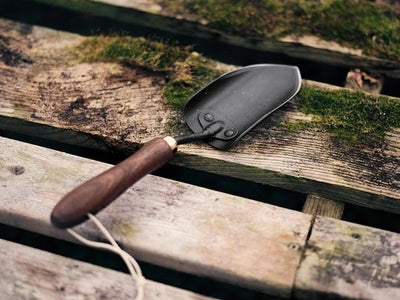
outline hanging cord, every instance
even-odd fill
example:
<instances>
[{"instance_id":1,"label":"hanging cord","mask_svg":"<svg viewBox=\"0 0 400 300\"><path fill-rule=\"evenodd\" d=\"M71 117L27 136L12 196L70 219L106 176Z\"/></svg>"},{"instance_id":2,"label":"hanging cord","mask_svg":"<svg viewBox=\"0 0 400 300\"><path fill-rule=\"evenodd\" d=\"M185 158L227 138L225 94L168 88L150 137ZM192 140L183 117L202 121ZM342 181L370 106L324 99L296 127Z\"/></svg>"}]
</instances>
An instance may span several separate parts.
<instances>
[{"instance_id":1,"label":"hanging cord","mask_svg":"<svg viewBox=\"0 0 400 300\"><path fill-rule=\"evenodd\" d=\"M144 289L145 279L142 274L141 268L135 259L129 254L125 251L120 248L109 232L97 218L88 212L88 216L108 240L110 244L106 243L90 241L71 229L67 229L67 232L79 241L84 244L91 247L101 249L107 250L115 253L121 256L127 266L132 277L135 280L137 289L136 300L142 300L144 296Z\"/></svg>"}]
</instances>

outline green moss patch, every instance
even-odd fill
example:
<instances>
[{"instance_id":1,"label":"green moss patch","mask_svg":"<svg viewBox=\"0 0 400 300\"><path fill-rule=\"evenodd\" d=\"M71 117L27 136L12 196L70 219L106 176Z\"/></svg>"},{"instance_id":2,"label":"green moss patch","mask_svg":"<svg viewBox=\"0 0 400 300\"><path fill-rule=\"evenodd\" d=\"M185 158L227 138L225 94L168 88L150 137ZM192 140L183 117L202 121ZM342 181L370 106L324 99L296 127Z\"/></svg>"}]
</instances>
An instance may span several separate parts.
<instances>
[{"instance_id":1,"label":"green moss patch","mask_svg":"<svg viewBox=\"0 0 400 300\"><path fill-rule=\"evenodd\" d=\"M400 58L400 20L390 11L378 6L370 1L344 0L331 0L322 5L314 3L305 8L305 13L309 27L309 32L320 36L325 39L337 41L345 45L363 49L364 53L369 55L396 60Z\"/></svg>"},{"instance_id":2,"label":"green moss patch","mask_svg":"<svg viewBox=\"0 0 400 300\"><path fill-rule=\"evenodd\" d=\"M85 40L74 50L80 60L90 62L98 61L111 62L121 62L144 67L154 71L165 71L171 69L178 60L184 60L190 53L187 48L178 46L173 44L155 40L146 39L142 37L136 38L125 36L96 36Z\"/></svg>"},{"instance_id":3,"label":"green moss patch","mask_svg":"<svg viewBox=\"0 0 400 300\"><path fill-rule=\"evenodd\" d=\"M179 110L195 92L220 75L222 71L218 70L214 61L207 59L190 48L164 42L142 38L122 37L110 37L100 36L86 39L73 50L81 61L103 61L125 63L146 68L154 72L161 72L165 74L167 80L164 90L165 101ZM284 125L289 131L296 130L303 130L317 127L332 133L334 137L353 145L358 144L382 145L385 133L393 127L400 127L400 100L383 96L375 96L359 92L354 92L346 90L328 90L318 89L308 86L303 86L300 92L301 101L297 103L299 110L304 113L313 115L312 121L291 122Z\"/></svg>"},{"instance_id":4,"label":"green moss patch","mask_svg":"<svg viewBox=\"0 0 400 300\"><path fill-rule=\"evenodd\" d=\"M168 81L164 89L164 95L168 103L172 105L180 110L190 97L198 90L222 73L217 71L214 62L197 53L192 51L191 47L184 47L171 43L154 39L147 39L142 37L136 38L125 36L95 36L85 40L72 51L79 61L90 62L112 62L123 63L134 66L139 66L157 72L164 72Z\"/></svg>"},{"instance_id":5,"label":"green moss patch","mask_svg":"<svg viewBox=\"0 0 400 300\"><path fill-rule=\"evenodd\" d=\"M213 80L221 74L221 71L215 69L215 64L194 52L185 62L177 65L176 71L172 76L171 80L167 84L164 90L164 94L168 102L178 108L181 109L190 97L208 83Z\"/></svg>"},{"instance_id":6,"label":"green moss patch","mask_svg":"<svg viewBox=\"0 0 400 300\"><path fill-rule=\"evenodd\" d=\"M228 0L193 0L189 1L177 0L160 0L161 4L173 14L184 14L206 20L210 26L226 32L237 34L245 37L262 38L275 38L290 34L313 34L327 40L333 40L345 46L363 49L365 54L395 60L400 59L400 21L392 11L366 0L335 0L309 1L291 0L287 1L271 0L238 0L234 1Z\"/></svg>"},{"instance_id":7,"label":"green moss patch","mask_svg":"<svg viewBox=\"0 0 400 300\"><path fill-rule=\"evenodd\" d=\"M361 144L375 146L381 146L384 140L385 133L392 128L396 127L400 127L400 100L383 96L375 96L359 92L354 92L346 90L332 90L318 89L308 86L303 86L300 92L300 100L297 104L300 111L306 114L312 114L313 118L311 122L297 122L285 124L289 130L302 130L312 127L318 127L332 133L333 137L337 138L346 142L351 145Z\"/></svg>"},{"instance_id":8,"label":"green moss patch","mask_svg":"<svg viewBox=\"0 0 400 300\"><path fill-rule=\"evenodd\" d=\"M286 6L285 1L263 0L260 1L246 0L233 1L229 0L193 0L189 1L181 0L162 0L158 2L161 2L167 10L174 14L184 14L192 17L206 20L209 26L231 33L239 34L245 36L256 37L275 36L287 32L288 24L287 16L290 12L285 12Z\"/></svg>"}]
</instances>

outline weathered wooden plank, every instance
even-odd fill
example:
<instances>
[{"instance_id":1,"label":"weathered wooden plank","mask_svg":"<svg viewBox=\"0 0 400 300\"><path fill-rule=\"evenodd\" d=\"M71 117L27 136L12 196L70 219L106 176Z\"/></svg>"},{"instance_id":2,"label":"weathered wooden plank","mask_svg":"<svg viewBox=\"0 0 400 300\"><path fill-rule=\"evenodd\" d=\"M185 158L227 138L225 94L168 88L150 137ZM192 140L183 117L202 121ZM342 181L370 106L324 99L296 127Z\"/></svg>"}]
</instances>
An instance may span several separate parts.
<instances>
[{"instance_id":1,"label":"weathered wooden plank","mask_svg":"<svg viewBox=\"0 0 400 300\"><path fill-rule=\"evenodd\" d=\"M344 207L343 203L313 195L308 195L305 202L303 208L301 212L311 214L315 216L321 216L333 218L337 219L341 219L343 213Z\"/></svg>"},{"instance_id":2,"label":"weathered wooden plank","mask_svg":"<svg viewBox=\"0 0 400 300\"><path fill-rule=\"evenodd\" d=\"M38 2L92 14L134 24L187 36L206 39L243 47L287 56L293 59L301 59L351 69L355 66L380 74L397 79L400 78L397 62L374 58L361 55L361 50L343 47L338 43L330 41L325 41L318 37L310 36L289 36L279 39L262 39L241 37L210 27L207 21L198 16L187 14L177 14L166 9L164 1L152 0L109 0L71 1L33 0Z\"/></svg>"},{"instance_id":3,"label":"weathered wooden plank","mask_svg":"<svg viewBox=\"0 0 400 300\"><path fill-rule=\"evenodd\" d=\"M323 298L334 299L400 299L400 234L381 230L323 217L317 217L305 250L305 254L297 274L294 293L295 297L303 299L319 299Z\"/></svg>"},{"instance_id":4,"label":"weathered wooden plank","mask_svg":"<svg viewBox=\"0 0 400 300\"><path fill-rule=\"evenodd\" d=\"M400 238L398 234L339 221L317 217L306 247L303 245L310 219L303 215L236 197L162 179L149 175L131 189L117 201L100 214L100 218L124 246L142 259L190 272L198 273L238 283L238 280L252 287L255 282L248 282L235 272L244 272L242 276L257 276L266 271L263 284L272 284L270 276L276 276L279 268L282 277L290 276L293 261L305 249L304 258L297 273L295 296L307 299L329 295L351 298L366 298L379 299L386 296L393 300L399 296L400 280L398 276ZM39 232L68 239L66 235L50 226L48 216L52 207L62 194L94 172L104 169L107 165L3 138L0 141L0 175L2 194L0 213L0 222ZM96 239L100 238L91 224L85 224L78 230ZM228 254L239 248L241 253ZM230 270L222 270L225 266ZM254 262L249 266L249 260Z\"/></svg>"},{"instance_id":5,"label":"weathered wooden plank","mask_svg":"<svg viewBox=\"0 0 400 300\"><path fill-rule=\"evenodd\" d=\"M1 21L0 34L10 38L8 47L20 56L13 65L1 63L0 68L0 115L45 124L59 128L66 128L95 135L109 145L120 147L138 145L154 137L170 133L174 130L167 124L181 118L180 114L165 103L162 90L165 85L164 74L112 63L78 63L68 59L68 47L78 44L84 37L32 26L21 31L22 24ZM171 163L209 172L235 177L329 198L333 196L338 200L396 212L400 212L399 173L398 166L400 158L400 133L397 128L388 134L383 149L361 148L347 149L333 142L329 133L312 130L289 133L279 124L284 121L293 121L309 117L297 111L296 104L302 99L296 99L259 126L243 139L238 145L228 152L217 151L206 145L184 145ZM1 122L0 129L12 129L8 122ZM34 61L28 64L27 59Z\"/></svg>"},{"instance_id":6,"label":"weathered wooden plank","mask_svg":"<svg viewBox=\"0 0 400 300\"><path fill-rule=\"evenodd\" d=\"M210 277L273 294L284 296L290 295L296 271L310 224L311 216L238 197L148 175L132 187L116 201L99 214L101 220L120 244L138 259L167 267ZM0 222L48 235L71 240L70 236L64 231L57 229L50 224L50 212L61 196L78 184L109 167L109 165L73 156L4 138L0 138ZM93 225L88 222L76 228L79 232L95 240L102 238Z\"/></svg>"},{"instance_id":7,"label":"weathered wooden plank","mask_svg":"<svg viewBox=\"0 0 400 300\"><path fill-rule=\"evenodd\" d=\"M133 299L136 294L136 288L133 279L129 275L119 272L57 255L15 243L0 239L0 257L1 269L0 274L1 278L0 283L1 298L5 300L12 299L49 299ZM145 299L212 299L191 292L152 281L146 280L144 288Z\"/></svg>"}]
</instances>

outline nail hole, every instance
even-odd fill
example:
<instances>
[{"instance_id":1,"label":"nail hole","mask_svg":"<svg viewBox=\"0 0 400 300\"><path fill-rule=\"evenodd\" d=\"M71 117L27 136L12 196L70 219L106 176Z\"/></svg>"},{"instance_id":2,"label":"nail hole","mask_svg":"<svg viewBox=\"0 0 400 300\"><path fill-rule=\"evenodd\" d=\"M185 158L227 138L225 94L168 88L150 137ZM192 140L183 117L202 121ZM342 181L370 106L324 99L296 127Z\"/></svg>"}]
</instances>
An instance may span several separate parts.
<instances>
[{"instance_id":1,"label":"nail hole","mask_svg":"<svg viewBox=\"0 0 400 300\"><path fill-rule=\"evenodd\" d=\"M288 246L289 250L295 251L299 249L299 247L300 247L298 243L290 243Z\"/></svg>"},{"instance_id":2,"label":"nail hole","mask_svg":"<svg viewBox=\"0 0 400 300\"><path fill-rule=\"evenodd\" d=\"M12 166L7 169L13 174L16 175L20 175L24 173L25 172L25 168L22 166Z\"/></svg>"},{"instance_id":3,"label":"nail hole","mask_svg":"<svg viewBox=\"0 0 400 300\"><path fill-rule=\"evenodd\" d=\"M360 239L361 237L361 235L357 233L352 233L351 236L356 239Z\"/></svg>"}]
</instances>

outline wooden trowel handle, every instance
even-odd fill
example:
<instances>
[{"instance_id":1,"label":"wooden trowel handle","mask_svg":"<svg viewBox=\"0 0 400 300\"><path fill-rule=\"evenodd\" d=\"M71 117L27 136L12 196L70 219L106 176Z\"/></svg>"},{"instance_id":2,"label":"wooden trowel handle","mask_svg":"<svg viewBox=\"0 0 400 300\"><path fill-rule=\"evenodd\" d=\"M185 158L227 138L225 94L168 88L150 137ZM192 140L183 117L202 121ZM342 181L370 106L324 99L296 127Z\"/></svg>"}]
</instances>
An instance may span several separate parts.
<instances>
[{"instance_id":1,"label":"wooden trowel handle","mask_svg":"<svg viewBox=\"0 0 400 300\"><path fill-rule=\"evenodd\" d=\"M144 145L140 150L117 165L84 183L73 190L63 197L53 210L51 216L51 222L56 226L60 228L66 228L71 227L80 223L86 219L87 213L95 214L109 204L129 187L145 175L157 169L166 163L173 155L177 146L176 141L171 137L153 139Z\"/></svg>"}]
</instances>

